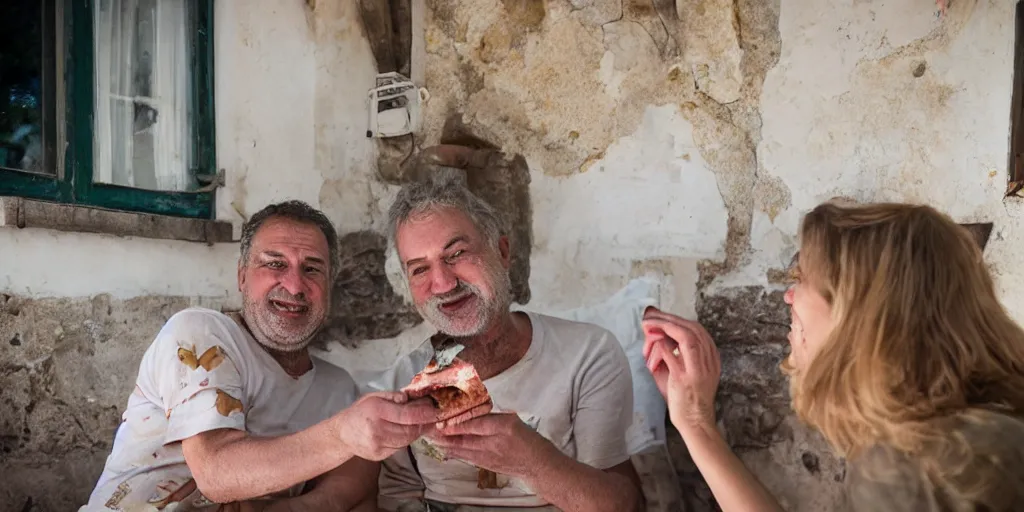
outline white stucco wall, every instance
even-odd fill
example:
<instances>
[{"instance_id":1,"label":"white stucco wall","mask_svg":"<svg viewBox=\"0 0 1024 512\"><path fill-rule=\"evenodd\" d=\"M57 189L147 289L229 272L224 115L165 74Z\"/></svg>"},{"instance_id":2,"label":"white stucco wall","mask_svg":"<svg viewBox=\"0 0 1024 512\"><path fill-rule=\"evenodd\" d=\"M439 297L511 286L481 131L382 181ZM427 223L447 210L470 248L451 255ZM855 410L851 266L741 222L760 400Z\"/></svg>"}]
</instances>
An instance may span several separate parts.
<instances>
[{"instance_id":1,"label":"white stucco wall","mask_svg":"<svg viewBox=\"0 0 1024 512\"><path fill-rule=\"evenodd\" d=\"M681 116L676 105L648 107L636 133L617 140L606 152L605 157L591 166L586 173L554 178L538 172L533 172L531 188L534 212L534 250L532 254L531 289L536 299L530 306L555 309L568 309L608 297L624 285L627 279L649 270L660 271L695 281L698 259L722 259L728 213L719 192L716 178L693 141L692 125ZM679 262L672 269L653 268L642 263L649 260ZM692 297L685 297L684 303L691 303Z\"/></svg>"},{"instance_id":2,"label":"white stucco wall","mask_svg":"<svg viewBox=\"0 0 1024 512\"><path fill-rule=\"evenodd\" d=\"M984 256L995 274L1003 302L1019 321L1024 321L1023 295L1016 283L1024 276L1020 199L1003 199L1007 181L1013 63L1014 2L1006 0L958 1L947 20L940 22L922 3L909 1L857 3L821 2L790 8L784 1L780 25L783 42L782 58L765 80L761 109L764 123L758 153L764 174L781 178L792 194L792 205L772 221L765 212L755 211L752 245L755 251L749 267L722 284L762 280L765 268L776 267L795 250L794 237L802 213L830 197L842 195L865 201L904 201L931 204L950 214L958 222L994 222L994 229ZM923 63L926 69L920 78L913 73Z\"/></svg>"},{"instance_id":3,"label":"white stucco wall","mask_svg":"<svg viewBox=\"0 0 1024 512\"><path fill-rule=\"evenodd\" d=\"M370 189L368 182L375 152L373 144L365 138L365 91L372 86L375 69L369 47L360 29L354 2L322 2L315 16L305 2L223 0L215 3L215 56L217 147L218 167L226 170L227 186L217 192L217 218L233 222L238 233L242 219L273 201L296 198L324 208L341 229L355 229L369 222ZM105 292L120 298L150 295L192 296L204 303L238 305L236 278L237 244L219 244L212 247L195 243L57 232L42 229L0 229L0 291L31 297L86 297Z\"/></svg>"},{"instance_id":4,"label":"white stucco wall","mask_svg":"<svg viewBox=\"0 0 1024 512\"><path fill-rule=\"evenodd\" d=\"M865 200L927 201L951 213L959 221L993 221L996 227L986 253L1007 305L1022 320L1024 293L1016 289L1021 259L1012 249L1023 242L1019 201L1002 199L1007 161L1012 63L1012 2L1005 0L960 0L946 20L937 20L926 1L799 3L783 0L781 14L782 56L768 75L761 94L761 138L757 150L759 180L780 179L791 197L783 211L754 211L750 253L738 270L718 278L712 288L767 283L766 270L783 266L795 249L795 231L801 214L819 201L841 194ZM270 201L296 197L323 208L343 232L379 226L394 189L375 182L375 146L365 138L365 90L372 84L374 65L353 4L320 2L315 13L303 2L244 2L224 0L216 3L217 146L219 165L227 171L227 187L218 192L217 217L236 223ZM584 172L558 176L543 172L531 154L534 241L531 278L535 309L563 309L603 300L634 276L649 272L668 273L665 299L682 312L692 311L698 260L723 258L729 212L723 199L723 183L694 142L693 126L674 104L657 103L646 106L636 129L613 142ZM152 294L196 297L235 303L235 244L208 247L201 244L0 228L0 290L35 297L80 297L106 292L122 298ZM599 83L606 72L597 67L589 71ZM919 79L911 72L923 62L927 69ZM422 21L422 2L417 2L417 25ZM552 6L550 16L568 16ZM415 62L417 76L424 62Z\"/></svg>"}]
</instances>

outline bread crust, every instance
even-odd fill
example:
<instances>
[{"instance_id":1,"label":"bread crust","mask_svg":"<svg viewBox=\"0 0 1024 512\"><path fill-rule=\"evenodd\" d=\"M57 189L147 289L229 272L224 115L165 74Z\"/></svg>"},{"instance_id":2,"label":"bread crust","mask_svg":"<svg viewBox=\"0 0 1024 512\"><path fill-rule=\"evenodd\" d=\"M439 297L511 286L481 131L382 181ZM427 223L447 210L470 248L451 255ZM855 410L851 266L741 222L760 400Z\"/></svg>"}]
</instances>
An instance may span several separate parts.
<instances>
[{"instance_id":1,"label":"bread crust","mask_svg":"<svg viewBox=\"0 0 1024 512\"><path fill-rule=\"evenodd\" d=\"M444 421L460 415L480 406L491 403L490 395L475 369L472 365L456 357L448 366L439 369L436 360L432 359L425 369L417 374L407 386L402 389L411 399L415 399L429 396L435 403L440 412L438 421Z\"/></svg>"}]
</instances>

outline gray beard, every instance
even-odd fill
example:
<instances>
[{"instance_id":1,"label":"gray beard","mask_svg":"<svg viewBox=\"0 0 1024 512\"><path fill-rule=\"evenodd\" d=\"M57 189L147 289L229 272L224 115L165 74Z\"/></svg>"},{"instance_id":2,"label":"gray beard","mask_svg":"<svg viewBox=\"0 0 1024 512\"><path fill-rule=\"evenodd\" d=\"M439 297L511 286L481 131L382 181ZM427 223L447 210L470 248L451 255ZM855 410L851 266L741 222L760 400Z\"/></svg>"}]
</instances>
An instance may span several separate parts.
<instances>
[{"instance_id":1,"label":"gray beard","mask_svg":"<svg viewBox=\"0 0 1024 512\"><path fill-rule=\"evenodd\" d=\"M325 322L323 317L319 322L311 322L309 327L296 334L286 334L286 329L274 326L277 322L272 313L266 310L269 306L260 304L248 297L243 297L243 316L254 339L260 344L272 350L282 352L296 352L305 349L313 340ZM291 342L279 342L282 338ZM325 311L330 309L328 305Z\"/></svg>"},{"instance_id":2,"label":"gray beard","mask_svg":"<svg viewBox=\"0 0 1024 512\"><path fill-rule=\"evenodd\" d=\"M458 338L467 338L479 335L486 331L497 316L508 312L512 302L511 291L511 281L508 272L502 271L489 271L493 278L495 295L489 298L483 296L480 289L472 284L460 282L455 291L442 296L431 297L422 306L417 308L422 317L441 333ZM441 304L451 297L475 296L480 302L475 323L471 328L458 330L450 317L442 312L440 308Z\"/></svg>"}]
</instances>

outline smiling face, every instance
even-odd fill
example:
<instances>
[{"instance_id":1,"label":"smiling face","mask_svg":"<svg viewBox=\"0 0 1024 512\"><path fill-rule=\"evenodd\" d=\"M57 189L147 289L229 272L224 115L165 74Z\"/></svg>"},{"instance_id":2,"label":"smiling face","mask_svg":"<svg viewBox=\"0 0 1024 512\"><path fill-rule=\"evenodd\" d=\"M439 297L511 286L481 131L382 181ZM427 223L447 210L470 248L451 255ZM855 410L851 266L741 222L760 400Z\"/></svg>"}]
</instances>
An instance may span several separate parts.
<instances>
[{"instance_id":1,"label":"smiling face","mask_svg":"<svg viewBox=\"0 0 1024 512\"><path fill-rule=\"evenodd\" d=\"M806 369L812 359L828 338L835 325L832 315L832 307L809 276L801 272L802 255L798 255L798 260L791 271L794 282L785 292L784 300L790 306L791 316L791 328L788 338L792 350L787 360L787 365L793 368L798 374Z\"/></svg>"},{"instance_id":2,"label":"smiling face","mask_svg":"<svg viewBox=\"0 0 1024 512\"><path fill-rule=\"evenodd\" d=\"M438 208L410 217L399 225L395 235L395 243L414 303L422 316L442 333L457 337L469 337L481 334L501 315L506 314L511 303L511 285L508 272L509 262L509 248L507 239L502 237L496 248L490 244L466 214L452 208Z\"/></svg>"},{"instance_id":3,"label":"smiling face","mask_svg":"<svg viewBox=\"0 0 1024 512\"><path fill-rule=\"evenodd\" d=\"M330 299L330 284L329 251L326 238L317 226L281 217L267 219L253 237L247 261L241 262L238 272L239 288L243 297L245 319L256 340L268 348L280 351L295 351L306 347L324 322Z\"/></svg>"}]
</instances>

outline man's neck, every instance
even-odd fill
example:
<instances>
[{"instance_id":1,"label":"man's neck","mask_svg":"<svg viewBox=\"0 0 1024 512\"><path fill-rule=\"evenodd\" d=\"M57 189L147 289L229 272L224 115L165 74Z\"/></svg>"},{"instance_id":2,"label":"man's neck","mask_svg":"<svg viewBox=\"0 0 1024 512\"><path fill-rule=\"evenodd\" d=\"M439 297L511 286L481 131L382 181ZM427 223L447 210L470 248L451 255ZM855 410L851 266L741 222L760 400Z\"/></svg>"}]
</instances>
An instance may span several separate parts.
<instances>
[{"instance_id":1,"label":"man's neck","mask_svg":"<svg viewBox=\"0 0 1024 512\"><path fill-rule=\"evenodd\" d=\"M303 347L302 349L295 351L281 351L270 348L259 342L249 326L243 314L239 313L233 313L229 315L236 323L250 334L258 346L268 353L281 367L288 375L294 378L298 378L309 371L313 368L312 361L307 348Z\"/></svg>"},{"instance_id":2,"label":"man's neck","mask_svg":"<svg viewBox=\"0 0 1024 512\"><path fill-rule=\"evenodd\" d=\"M313 368L312 361L307 348L303 348L296 351L278 351L260 344L260 345L282 368L290 377L297 378L305 374Z\"/></svg>"},{"instance_id":3,"label":"man's neck","mask_svg":"<svg viewBox=\"0 0 1024 512\"><path fill-rule=\"evenodd\" d=\"M474 366L483 381L504 372L524 357L532 342L533 328L526 314L509 312L498 320L482 334L474 337L457 339L466 347L458 356Z\"/></svg>"}]
</instances>

